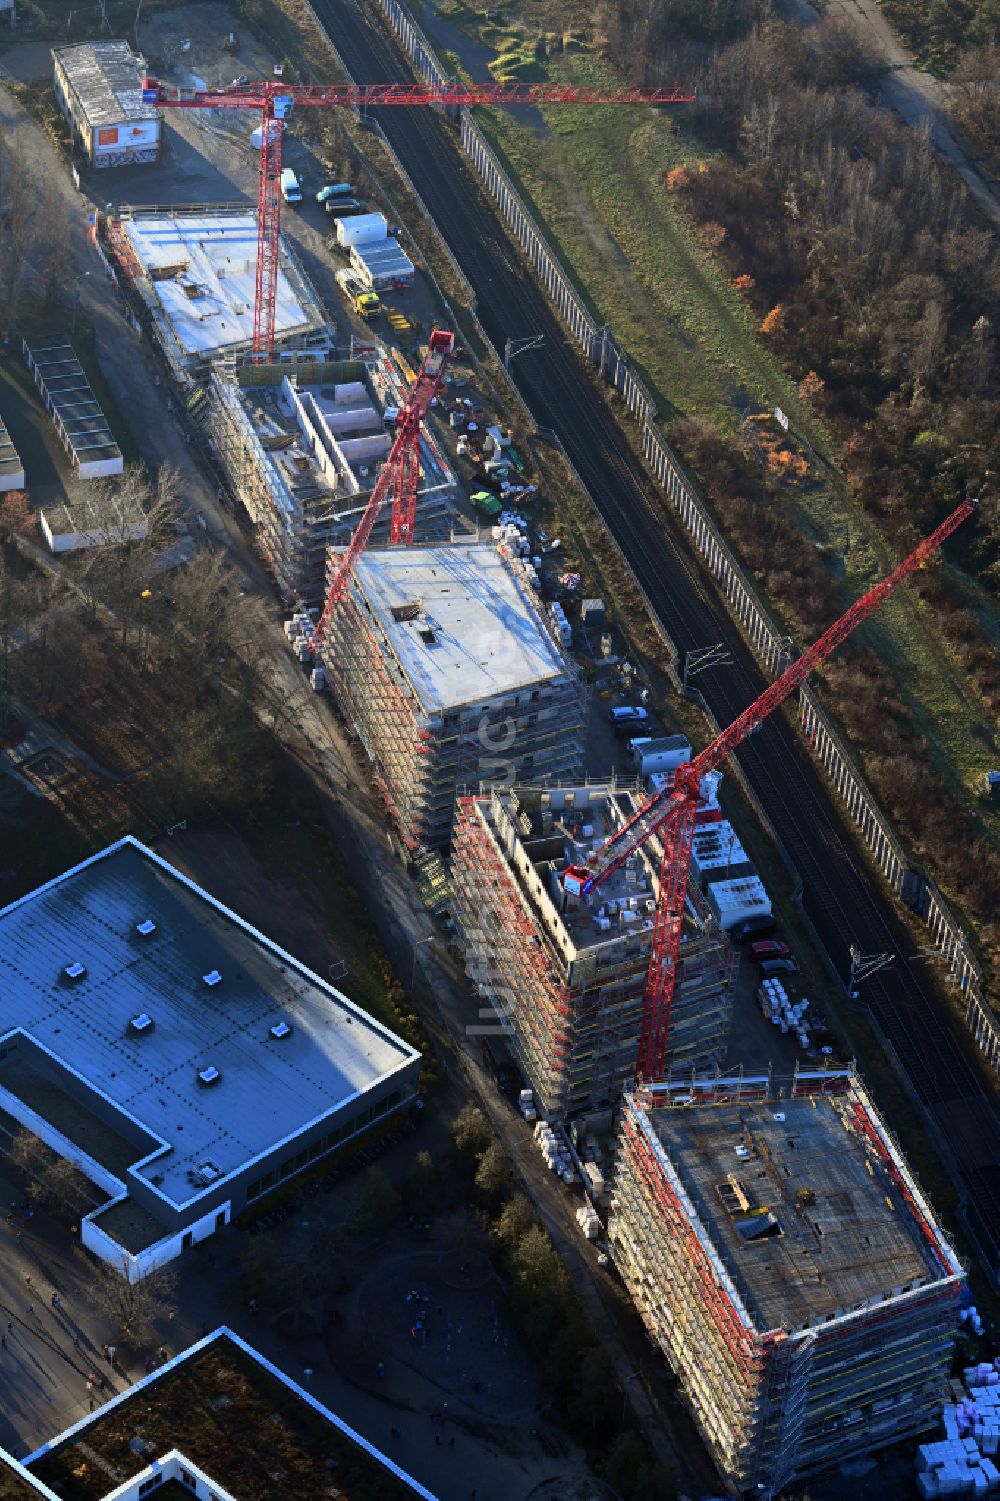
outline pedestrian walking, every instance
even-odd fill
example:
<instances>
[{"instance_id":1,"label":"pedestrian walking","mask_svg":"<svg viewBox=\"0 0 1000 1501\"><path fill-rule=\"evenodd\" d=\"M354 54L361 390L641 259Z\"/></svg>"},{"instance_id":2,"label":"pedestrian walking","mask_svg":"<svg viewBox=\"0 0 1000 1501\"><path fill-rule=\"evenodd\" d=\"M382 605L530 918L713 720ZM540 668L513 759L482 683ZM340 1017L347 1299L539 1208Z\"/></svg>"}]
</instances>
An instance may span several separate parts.
<instances>
[{"instance_id":1,"label":"pedestrian walking","mask_svg":"<svg viewBox=\"0 0 1000 1501\"><path fill-rule=\"evenodd\" d=\"M0 1335L0 1348L6 1349L7 1347L6 1335Z\"/></svg>"},{"instance_id":2,"label":"pedestrian walking","mask_svg":"<svg viewBox=\"0 0 1000 1501\"><path fill-rule=\"evenodd\" d=\"M57 1310L61 1308L61 1300L57 1292L53 1291L50 1300L52 1307Z\"/></svg>"},{"instance_id":3,"label":"pedestrian walking","mask_svg":"<svg viewBox=\"0 0 1000 1501\"><path fill-rule=\"evenodd\" d=\"M25 1280L26 1286L31 1287L32 1285L32 1278L31 1274L25 1274Z\"/></svg>"},{"instance_id":4,"label":"pedestrian walking","mask_svg":"<svg viewBox=\"0 0 1000 1501\"><path fill-rule=\"evenodd\" d=\"M32 1317L34 1312L33 1305L28 1305L26 1312L28 1317Z\"/></svg>"},{"instance_id":5,"label":"pedestrian walking","mask_svg":"<svg viewBox=\"0 0 1000 1501\"><path fill-rule=\"evenodd\" d=\"M13 1334L14 1330L14 1326L12 1321L8 1322L7 1331L9 1334Z\"/></svg>"}]
</instances>

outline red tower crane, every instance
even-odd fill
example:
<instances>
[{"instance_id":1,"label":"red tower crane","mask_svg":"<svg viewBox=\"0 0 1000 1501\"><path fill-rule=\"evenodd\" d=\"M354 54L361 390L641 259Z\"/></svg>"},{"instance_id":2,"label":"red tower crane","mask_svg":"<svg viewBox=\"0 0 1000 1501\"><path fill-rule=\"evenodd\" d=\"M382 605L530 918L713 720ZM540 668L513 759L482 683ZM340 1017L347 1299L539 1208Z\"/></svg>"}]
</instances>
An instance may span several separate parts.
<instances>
[{"instance_id":1,"label":"red tower crane","mask_svg":"<svg viewBox=\"0 0 1000 1501\"><path fill-rule=\"evenodd\" d=\"M430 407L454 348L455 338L451 332L436 330L430 336L428 351L409 396L396 421L396 437L370 496L364 512L330 586L322 613L310 638L309 647L313 653L320 644L330 619L344 596L357 560L366 546L377 517L390 493L393 497L390 537L393 542L411 542L413 538L419 471L421 422Z\"/></svg>"},{"instance_id":2,"label":"red tower crane","mask_svg":"<svg viewBox=\"0 0 1000 1501\"><path fill-rule=\"evenodd\" d=\"M393 84L310 86L291 86L273 81L195 90L171 89L152 76L142 79L142 101L163 108L212 108L257 110L261 119L257 250L253 340L253 355L266 360L273 357L278 266L284 122L295 107L337 108L430 105L457 106L562 103L581 103L597 105L691 103L697 97L692 93L662 88L623 88L607 90L559 85L450 85L445 88Z\"/></svg>"},{"instance_id":3,"label":"red tower crane","mask_svg":"<svg viewBox=\"0 0 1000 1501\"><path fill-rule=\"evenodd\" d=\"M709 747L677 770L672 785L653 795L584 865L569 867L563 874L563 888L572 895L585 896L622 865L654 834L662 834L663 844L659 897L655 915L636 1074L639 1083L657 1082L665 1072L673 996L678 973L681 938L699 786L705 775L718 767L788 696L805 683L813 669L825 660L904 581L921 566L973 511L975 502L967 499L900 564L858 601L759 696Z\"/></svg>"}]
</instances>

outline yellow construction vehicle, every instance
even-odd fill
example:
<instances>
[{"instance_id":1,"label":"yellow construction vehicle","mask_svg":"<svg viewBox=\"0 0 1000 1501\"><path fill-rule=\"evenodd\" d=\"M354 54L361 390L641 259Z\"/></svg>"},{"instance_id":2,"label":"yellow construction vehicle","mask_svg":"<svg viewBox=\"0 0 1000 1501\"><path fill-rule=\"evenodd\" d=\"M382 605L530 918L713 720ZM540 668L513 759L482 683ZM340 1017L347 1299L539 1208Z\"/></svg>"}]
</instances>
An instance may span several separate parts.
<instances>
[{"instance_id":1,"label":"yellow construction vehicle","mask_svg":"<svg viewBox=\"0 0 1000 1501\"><path fill-rule=\"evenodd\" d=\"M381 304L378 295L372 291L361 291L355 294L354 300L356 312L363 318L371 319L379 315L381 311Z\"/></svg>"}]
</instances>

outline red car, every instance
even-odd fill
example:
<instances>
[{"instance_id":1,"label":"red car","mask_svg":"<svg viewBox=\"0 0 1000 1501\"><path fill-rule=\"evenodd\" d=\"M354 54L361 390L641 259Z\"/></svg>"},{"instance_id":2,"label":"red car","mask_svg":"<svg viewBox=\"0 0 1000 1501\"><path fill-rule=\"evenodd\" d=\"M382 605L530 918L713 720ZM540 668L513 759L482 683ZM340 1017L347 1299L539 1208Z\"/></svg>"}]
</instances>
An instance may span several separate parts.
<instances>
[{"instance_id":1,"label":"red car","mask_svg":"<svg viewBox=\"0 0 1000 1501\"><path fill-rule=\"evenodd\" d=\"M766 939L754 942L750 946L750 951L754 959L763 960L771 958L788 957L791 953L790 947L784 942L773 939Z\"/></svg>"}]
</instances>

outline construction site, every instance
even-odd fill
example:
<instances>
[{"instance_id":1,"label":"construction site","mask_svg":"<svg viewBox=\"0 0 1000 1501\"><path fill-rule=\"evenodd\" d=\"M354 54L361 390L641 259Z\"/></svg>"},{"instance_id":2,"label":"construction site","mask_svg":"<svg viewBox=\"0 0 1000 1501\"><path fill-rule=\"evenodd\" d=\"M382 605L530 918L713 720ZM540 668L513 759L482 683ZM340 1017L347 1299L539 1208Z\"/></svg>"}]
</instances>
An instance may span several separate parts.
<instances>
[{"instance_id":1,"label":"construction site","mask_svg":"<svg viewBox=\"0 0 1000 1501\"><path fill-rule=\"evenodd\" d=\"M578 674L549 626L523 570L500 547L483 543L442 547L375 549L356 559L341 606L329 616L319 655L339 704L355 728L371 762L377 787L407 849L439 848L450 844L457 794L489 781L519 781L540 772L556 782L581 772L586 696ZM331 588L344 560L341 551L330 549Z\"/></svg>"},{"instance_id":2,"label":"construction site","mask_svg":"<svg viewBox=\"0 0 1000 1501\"><path fill-rule=\"evenodd\" d=\"M964 1270L856 1074L850 1069L800 1072L780 1086L768 1076L703 1079L638 1088L626 1094L614 1179L610 1236L613 1258L651 1337L673 1367L704 1441L732 1488L776 1494L794 1478L892 1444L932 1427L946 1389Z\"/></svg>"},{"instance_id":3,"label":"construction site","mask_svg":"<svg viewBox=\"0 0 1000 1501\"><path fill-rule=\"evenodd\" d=\"M169 410L195 419L220 504L244 507L262 563L291 616L284 634L314 691L329 690L348 735L320 699L295 721L324 775L330 811L359 793L371 825L411 874L436 861L448 907L426 904L452 933L487 1026L502 1038L522 1076L521 1112L554 1142L589 1143L575 1177L553 1145L558 1194L580 1198L602 1271L613 1262L652 1342L667 1360L726 1487L774 1495L795 1480L932 1428L945 1388L966 1273L852 1066L815 1063L831 1046L809 1048L805 1006L783 990L798 965L753 862L761 847L722 816L722 766L972 511L966 502L802 654L785 652L760 695L697 753L654 702L655 674L628 664L635 640L613 608L599 650L588 635L588 589L586 549L542 529L564 514L529 481L549 474L530 441L477 393L445 403L457 336L438 327L403 352L370 335L357 300L335 322L278 224L284 201L324 223L351 183L300 184L283 159L282 121L292 107L380 104L343 86L249 84L244 74L231 84L178 89L142 78L144 107L258 110L259 206L118 207L97 215L92 240L112 252L126 323L152 332L175 389ZM97 905L76 903L21 984L40 996L55 975L60 1005L8 1020L3 1073L11 1116L26 1124L42 1083L117 1119L139 1083L142 1158L120 1152L109 1201L87 1217L80 1243L136 1281L274 1193L417 1099L421 1054L147 850L114 848L116 865L139 870ZM782 1081L735 1064L750 963L760 967L760 1008L804 1065ZM414 271L382 214L378 249L351 262L404 292ZM86 513L64 506L42 522L52 552L105 545ZM396 925L413 996L423 933L387 888L407 884L372 858ZM396 95L383 103L476 103L475 90L457 85L437 98ZM16 938L48 886L4 910ZM185 1077L168 1088L156 1069L178 1051ZM121 1009L135 975L146 975L147 1001ZM595 726L589 682L611 705ZM164 964L184 980L163 1001ZM362 216L337 221L342 250ZM24 346L43 395L41 353ZM77 937L56 963L59 930ZM246 1082L269 1075L266 1101ZM164 835L188 829L185 806ZM166 1136L188 1126L183 1154ZM499 522L484 535L469 514Z\"/></svg>"},{"instance_id":4,"label":"construction site","mask_svg":"<svg viewBox=\"0 0 1000 1501\"><path fill-rule=\"evenodd\" d=\"M206 207L170 207L159 209L119 206L103 220L104 233L115 257L151 317L157 340L174 377L183 389L207 378L214 362L246 352L253 344L258 230L256 215L243 204ZM275 263L274 347L312 352L313 359L328 354L334 341L327 314L286 239L280 238Z\"/></svg>"},{"instance_id":5,"label":"construction site","mask_svg":"<svg viewBox=\"0 0 1000 1501\"><path fill-rule=\"evenodd\" d=\"M556 783L549 787L518 785L460 798L452 861L453 914L461 933L468 974L495 1012L546 1115L557 1117L616 1107L636 1072L663 844L654 839L618 870L597 895L571 896L562 884L562 875L624 825L641 801L636 789ZM688 894L682 938L682 959L674 996L668 1047L672 1070L710 1069L721 1061L727 1045L736 957L694 884Z\"/></svg>"},{"instance_id":6,"label":"construction site","mask_svg":"<svg viewBox=\"0 0 1000 1501\"><path fill-rule=\"evenodd\" d=\"M357 525L392 444L385 411L392 413L398 375L387 356L377 363L301 359L292 367L242 358L213 365L208 424L231 489L243 504L254 526L256 543L281 595L288 602L312 604L324 598L328 547L346 543ZM423 434L419 488L421 533L450 524L455 478L436 443ZM387 524L383 521L374 539L384 541Z\"/></svg>"}]
</instances>

